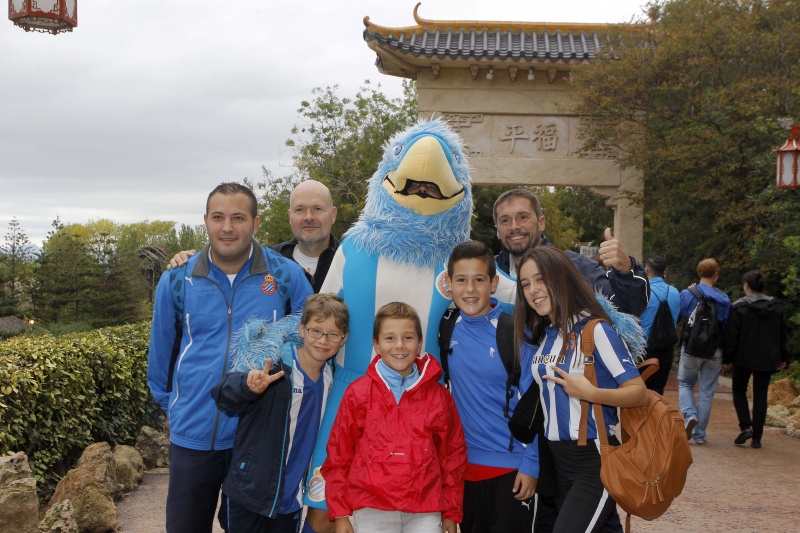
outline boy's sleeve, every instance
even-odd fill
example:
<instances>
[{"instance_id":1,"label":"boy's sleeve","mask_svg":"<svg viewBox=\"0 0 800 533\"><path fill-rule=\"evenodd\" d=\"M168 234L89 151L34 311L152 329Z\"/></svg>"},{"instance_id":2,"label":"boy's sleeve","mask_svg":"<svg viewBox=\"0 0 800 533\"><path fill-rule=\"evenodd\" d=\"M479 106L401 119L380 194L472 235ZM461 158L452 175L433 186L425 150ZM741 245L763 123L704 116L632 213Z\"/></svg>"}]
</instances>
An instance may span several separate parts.
<instances>
[{"instance_id":1,"label":"boy's sleeve","mask_svg":"<svg viewBox=\"0 0 800 533\"><path fill-rule=\"evenodd\" d=\"M345 392L340 405L329 436L327 447L327 456L321 468L321 472L325 482L325 495L330 519L352 515L353 511L349 502L347 487L349 471L353 461L357 442L360 437L360 433L356 418L357 403L355 399L352 384Z\"/></svg>"},{"instance_id":2,"label":"boy's sleeve","mask_svg":"<svg viewBox=\"0 0 800 533\"><path fill-rule=\"evenodd\" d=\"M450 394L442 387L443 402L448 412L448 422L444 431L440 436L438 453L442 475L443 510L441 519L449 519L459 523L463 520L464 473L467 462L467 450L461 422L454 402Z\"/></svg>"},{"instance_id":3,"label":"boy's sleeve","mask_svg":"<svg viewBox=\"0 0 800 533\"><path fill-rule=\"evenodd\" d=\"M646 274L640 264L631 256L632 269L628 272L620 272L613 268L609 269L607 276L612 291L614 295L614 302L620 311L632 314L636 316L640 316L647 306L649 297L649 283ZM601 269L598 264L598 269L603 270Z\"/></svg>"},{"instance_id":4,"label":"boy's sleeve","mask_svg":"<svg viewBox=\"0 0 800 533\"><path fill-rule=\"evenodd\" d=\"M539 442L540 435L537 434L534 439L530 444L525 445L525 448L520 465L518 469L519 472L538 479L540 475Z\"/></svg>"},{"instance_id":5,"label":"boy's sleeve","mask_svg":"<svg viewBox=\"0 0 800 533\"><path fill-rule=\"evenodd\" d=\"M220 409L230 415L234 415L257 400L260 395L253 392L247 385L248 372L232 372L225 375L218 384L213 387L211 394Z\"/></svg>"},{"instance_id":6,"label":"boy's sleeve","mask_svg":"<svg viewBox=\"0 0 800 533\"><path fill-rule=\"evenodd\" d=\"M176 312L172 297L170 283L170 275L165 272L159 281L155 295L154 308L148 356L147 378L149 387L155 400L168 415L169 394L167 390L167 383L170 360L177 333L176 328Z\"/></svg>"}]
</instances>

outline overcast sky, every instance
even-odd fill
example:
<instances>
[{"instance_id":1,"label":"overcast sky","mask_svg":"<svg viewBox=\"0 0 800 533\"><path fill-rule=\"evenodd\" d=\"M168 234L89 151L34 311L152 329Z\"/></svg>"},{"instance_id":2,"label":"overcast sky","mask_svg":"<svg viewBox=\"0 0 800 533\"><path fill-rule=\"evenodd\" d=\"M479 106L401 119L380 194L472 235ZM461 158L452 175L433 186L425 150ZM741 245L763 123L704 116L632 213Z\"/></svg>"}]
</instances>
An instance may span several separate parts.
<instances>
[{"instance_id":1,"label":"overcast sky","mask_svg":"<svg viewBox=\"0 0 800 533\"><path fill-rule=\"evenodd\" d=\"M84 223L106 217L122 224L152 219L201 224L207 193L221 181L260 180L262 164L278 175L290 173L291 155L284 147L301 101L310 98L312 88L339 84L341 96L353 96L364 79L381 84L387 94L399 97L401 79L381 75L374 66L375 55L362 39L364 15L381 26L412 26L415 1L304 0L296 1L239 0L227 2L204 0L136 0L132 2L78 0L78 26L74 32L57 35L26 33L4 18L0 23L0 244L4 241L10 219L16 216L32 243L40 245L57 215L63 223ZM618 23L640 15L645 0L494 0L490 1L426 0L418 12L425 19Z\"/></svg>"}]
</instances>

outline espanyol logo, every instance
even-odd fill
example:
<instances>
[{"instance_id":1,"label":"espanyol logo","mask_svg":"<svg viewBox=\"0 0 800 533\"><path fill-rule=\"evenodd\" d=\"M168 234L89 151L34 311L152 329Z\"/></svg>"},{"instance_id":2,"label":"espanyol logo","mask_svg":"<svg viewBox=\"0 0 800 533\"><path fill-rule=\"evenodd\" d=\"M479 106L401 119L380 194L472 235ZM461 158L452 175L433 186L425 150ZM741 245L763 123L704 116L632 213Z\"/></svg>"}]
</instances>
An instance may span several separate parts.
<instances>
[{"instance_id":1,"label":"espanyol logo","mask_svg":"<svg viewBox=\"0 0 800 533\"><path fill-rule=\"evenodd\" d=\"M261 289L263 293L267 295L271 295L275 293L277 289L277 285L275 279L271 274L267 274L264 278L264 280L261 285Z\"/></svg>"}]
</instances>

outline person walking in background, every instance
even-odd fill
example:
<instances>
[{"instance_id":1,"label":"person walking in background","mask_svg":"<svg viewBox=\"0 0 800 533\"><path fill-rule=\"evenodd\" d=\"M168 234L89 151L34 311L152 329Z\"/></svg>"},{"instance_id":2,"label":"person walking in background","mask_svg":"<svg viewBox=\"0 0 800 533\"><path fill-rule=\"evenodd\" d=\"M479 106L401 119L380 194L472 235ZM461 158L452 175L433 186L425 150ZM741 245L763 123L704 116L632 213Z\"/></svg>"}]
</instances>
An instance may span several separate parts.
<instances>
[{"instance_id":1,"label":"person walking in background","mask_svg":"<svg viewBox=\"0 0 800 533\"><path fill-rule=\"evenodd\" d=\"M742 280L745 296L735 301L724 333L723 352L723 369L727 371L732 367L732 380L733 402L741 431L734 441L735 445L744 445L750 438L752 448L760 448L767 411L768 388L771 374L785 367L788 361L787 326L782 310L775 301L764 293L764 276L758 269L744 273ZM747 398L747 389L751 374L753 378L753 400L752 419Z\"/></svg>"},{"instance_id":2,"label":"person walking in background","mask_svg":"<svg viewBox=\"0 0 800 533\"><path fill-rule=\"evenodd\" d=\"M684 417L687 439L694 439L695 444L706 444L706 429L710 418L713 397L717 386L722 362L722 332L730 311L730 301L727 295L715 287L720 273L720 266L714 258L706 258L699 262L696 270L701 281L680 292L680 316L684 321L678 376L679 386L679 404ZM699 397L695 399L694 389L699 380ZM703 311L702 316L695 311Z\"/></svg>"},{"instance_id":3,"label":"person walking in background","mask_svg":"<svg viewBox=\"0 0 800 533\"><path fill-rule=\"evenodd\" d=\"M644 382L648 388L662 395L673 364L673 351L677 338L666 340L661 338L663 332L660 328L657 335L651 335L655 319L661 307L661 302L667 302L668 319L673 324L670 332L674 335L677 322L680 311L680 298L678 290L665 282L664 277L666 266L666 260L660 256L652 256L645 261L645 272L648 278L650 286L650 298L647 307L640 317L641 325L648 342L646 353L646 358L656 358L659 362L659 370ZM663 327L668 324L658 324Z\"/></svg>"}]
</instances>

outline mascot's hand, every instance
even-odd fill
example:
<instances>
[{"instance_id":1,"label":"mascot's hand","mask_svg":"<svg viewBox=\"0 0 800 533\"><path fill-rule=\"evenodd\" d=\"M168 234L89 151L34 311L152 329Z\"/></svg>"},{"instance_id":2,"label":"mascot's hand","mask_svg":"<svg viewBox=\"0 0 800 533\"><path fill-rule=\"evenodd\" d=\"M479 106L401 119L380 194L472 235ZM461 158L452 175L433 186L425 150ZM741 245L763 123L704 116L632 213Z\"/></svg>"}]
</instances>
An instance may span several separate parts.
<instances>
[{"instance_id":1,"label":"mascot's hand","mask_svg":"<svg viewBox=\"0 0 800 533\"><path fill-rule=\"evenodd\" d=\"M263 393L269 386L273 382L281 378L285 373L283 370L270 374L270 370L272 367L272 359L267 359L263 370L252 370L248 373L247 384L251 391L257 394Z\"/></svg>"},{"instance_id":2,"label":"mascot's hand","mask_svg":"<svg viewBox=\"0 0 800 533\"><path fill-rule=\"evenodd\" d=\"M600 258L606 268L612 267L621 272L630 272L633 266L629 257L622 247L618 240L614 238L610 228L606 228L604 235L605 241L601 242L599 250Z\"/></svg>"}]
</instances>

